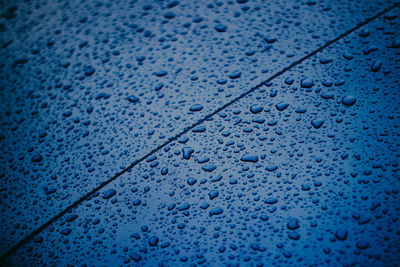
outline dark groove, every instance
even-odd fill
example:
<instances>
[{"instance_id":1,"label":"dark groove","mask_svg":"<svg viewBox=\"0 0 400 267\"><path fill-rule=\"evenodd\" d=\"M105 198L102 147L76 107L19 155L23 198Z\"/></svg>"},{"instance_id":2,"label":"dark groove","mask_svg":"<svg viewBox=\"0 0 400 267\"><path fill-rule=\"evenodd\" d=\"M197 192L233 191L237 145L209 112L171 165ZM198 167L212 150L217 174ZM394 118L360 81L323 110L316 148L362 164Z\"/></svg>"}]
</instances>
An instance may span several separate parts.
<instances>
[{"instance_id":1,"label":"dark groove","mask_svg":"<svg viewBox=\"0 0 400 267\"><path fill-rule=\"evenodd\" d=\"M49 226L54 222L86 200L95 193L97 192L140 163L150 156L171 143L194 128L234 103L248 95L272 80L288 71L290 69L300 64L304 61L313 56L322 50L362 27L384 14L399 6L400 1L392 6L387 8L370 18L367 18L365 21L358 24L337 37L325 43L325 44L281 70L277 72L264 81L222 106L213 112L207 115L202 119L198 121L191 126L185 128L182 132L171 138L166 142L154 149L144 156L134 162L120 172L115 175L108 180L102 183L75 201L62 211L21 240L7 252L0 257L0 262L4 262L6 258L12 254Z\"/></svg>"}]
</instances>

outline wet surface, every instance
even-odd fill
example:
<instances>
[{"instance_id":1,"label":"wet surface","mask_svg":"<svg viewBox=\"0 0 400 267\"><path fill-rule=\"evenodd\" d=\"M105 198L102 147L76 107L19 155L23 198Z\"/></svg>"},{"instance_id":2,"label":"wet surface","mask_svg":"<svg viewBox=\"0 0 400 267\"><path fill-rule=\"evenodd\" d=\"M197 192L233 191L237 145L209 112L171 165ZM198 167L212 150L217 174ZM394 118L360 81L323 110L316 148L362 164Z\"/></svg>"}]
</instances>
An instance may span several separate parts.
<instances>
[{"instance_id":1,"label":"wet surface","mask_svg":"<svg viewBox=\"0 0 400 267\"><path fill-rule=\"evenodd\" d=\"M70 264L105 265L140 264L148 266L163 263L167 266L202 264L209 266L234 265L296 266L305 265L328 265L389 266L400 261L399 188L399 85L400 71L399 52L400 12L397 8L362 27L229 106L152 155L63 216L9 257L7 263L33 265L63 265ZM2 200L2 205L11 205L18 218L29 217L40 209L41 217L13 230L6 227L3 232L15 230L11 243L53 214L80 193L89 191L95 184L105 180L133 161L136 155L151 150L160 140L139 137L131 139L134 129L130 135L118 133L112 135L100 130L92 136L84 150L70 149L62 158L72 153L86 155L98 138L114 138L115 142L130 143L130 147L116 145L103 159L105 164L88 175L80 169L70 170L79 174L73 182L62 168L56 170L64 176L51 181L57 190L35 204L26 204L24 215L18 214L22 206ZM184 97L177 92L166 99L185 99L177 109L158 105L161 116L180 115L182 120L173 120L177 132L223 104L228 90L233 97L257 84L257 78L247 80L252 71L262 71L261 62L271 70L291 62L290 57L271 48L253 64L239 61L240 73L229 63L226 81L220 81L216 87L234 85L214 97L210 96L211 87L189 89L191 83L198 84L202 78L185 84L186 74L174 81L183 85ZM114 111L98 108L100 114L119 114L122 99L138 107L137 112L147 113L143 101L145 95L130 97L123 93L119 96L102 95L97 101L109 102ZM25 150L23 160L39 165L35 175L46 176L42 168L49 172L55 171L43 162L47 159L44 153L32 152L27 159ZM209 29L214 35L225 34L238 25L220 22ZM32 173L25 175L16 169L22 184L28 176L34 181L33 191L40 191L46 178L32 179ZM169 70L155 73L156 79L149 75L149 84L169 75ZM300 7L311 11L320 5L309 1ZM98 118L98 124L118 125L118 119L108 121ZM84 160L74 160L62 167L84 165ZM335 37L343 29L339 27L325 32ZM122 131L137 118L132 114L132 121L124 126L115 126L115 131ZM164 25L168 25L185 13L176 10L174 18ZM24 193L18 203L35 199ZM213 38L194 42L212 45ZM223 71L224 57L214 71ZM174 132L160 128L168 139ZM282 36L275 41L270 36L265 42L274 45ZM305 52L313 46L303 45L300 38L299 43ZM231 38L232 51L240 46ZM295 39L286 40L287 45L294 45ZM213 69L208 67L204 75L210 75ZM190 95L191 89L202 97ZM44 211L42 205L54 204ZM360 16L342 16L353 20ZM143 122L148 114L136 120ZM122 156L119 152L125 150L130 152ZM17 152L9 150L4 157ZM93 153L93 162L100 159ZM5 226L10 218L2 219ZM62 189L61 184L72 185ZM271 57L278 59L271 64ZM276 5L282 9L288 5ZM120 88L117 92L129 92Z\"/></svg>"},{"instance_id":2,"label":"wet surface","mask_svg":"<svg viewBox=\"0 0 400 267\"><path fill-rule=\"evenodd\" d=\"M101 3L94 1L16 1L11 4L1 4L0 38L1 42L1 98L2 108L1 153L2 179L0 208L3 214L0 228L7 241L0 245L0 251L5 251L80 197L179 133L184 129L269 77L274 73L390 5L392 1L355 2L339 1L267 1L236 1L199 3L192 1L151 2L143 1Z\"/></svg>"}]
</instances>

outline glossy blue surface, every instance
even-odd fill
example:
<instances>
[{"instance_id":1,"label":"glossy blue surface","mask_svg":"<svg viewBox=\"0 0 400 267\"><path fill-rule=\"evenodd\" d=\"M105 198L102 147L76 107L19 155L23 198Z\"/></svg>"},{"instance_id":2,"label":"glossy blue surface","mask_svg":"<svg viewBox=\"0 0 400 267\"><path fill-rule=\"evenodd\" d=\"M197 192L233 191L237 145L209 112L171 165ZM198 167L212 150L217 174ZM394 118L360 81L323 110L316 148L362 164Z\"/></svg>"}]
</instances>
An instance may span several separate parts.
<instances>
[{"instance_id":1,"label":"glossy blue surface","mask_svg":"<svg viewBox=\"0 0 400 267\"><path fill-rule=\"evenodd\" d=\"M0 246L0 252L5 253L30 233L64 210L72 203L168 140L172 141L93 194L10 254L5 262L11 265L133 265L187 266L197 264L216 266L227 265L329 265L390 266L400 261L399 188L399 53L400 12L398 7L382 15L283 73L250 94L224 106L286 67L391 5L390 1L314 1L260 2L252 1L204 2L184 1L122 2L59 2L16 3L17 8L4 7L2 22L1 83L2 113L2 169L0 230L5 241ZM186 133L173 139L185 129L216 110L220 110Z\"/></svg>"}]
</instances>

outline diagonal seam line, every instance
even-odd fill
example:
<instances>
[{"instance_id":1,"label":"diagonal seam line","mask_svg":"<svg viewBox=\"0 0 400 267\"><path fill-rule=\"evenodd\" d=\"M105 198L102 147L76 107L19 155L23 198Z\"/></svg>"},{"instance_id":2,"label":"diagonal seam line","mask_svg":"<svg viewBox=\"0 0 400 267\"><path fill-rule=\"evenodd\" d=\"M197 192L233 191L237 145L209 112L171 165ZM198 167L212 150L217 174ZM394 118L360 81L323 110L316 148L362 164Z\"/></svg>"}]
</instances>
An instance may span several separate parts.
<instances>
[{"instance_id":1,"label":"diagonal seam line","mask_svg":"<svg viewBox=\"0 0 400 267\"><path fill-rule=\"evenodd\" d=\"M127 167L93 189L71 204L69 206L21 240L7 252L1 256L0 261L1 262L5 261L5 259L31 240L46 228L94 194L143 161L147 158L187 133L195 127L201 124L213 116L256 90L296 66L300 64L304 61L313 56L327 47L338 41L386 13L399 6L400 2L398 2L387 8L353 27L332 40L328 41L320 47L301 58L295 61L288 66L277 72L264 81L253 87L249 90L245 92L206 116L192 125L185 128L182 132L171 138L166 142L160 145L139 159L136 160Z\"/></svg>"}]
</instances>

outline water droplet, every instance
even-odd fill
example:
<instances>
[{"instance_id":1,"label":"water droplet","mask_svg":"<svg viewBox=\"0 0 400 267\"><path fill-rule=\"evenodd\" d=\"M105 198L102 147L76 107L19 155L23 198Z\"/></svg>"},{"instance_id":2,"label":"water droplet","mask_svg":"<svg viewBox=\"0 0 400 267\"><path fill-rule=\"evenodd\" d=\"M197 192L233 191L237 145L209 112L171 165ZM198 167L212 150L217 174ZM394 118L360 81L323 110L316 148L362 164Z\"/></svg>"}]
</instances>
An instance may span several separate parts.
<instances>
[{"instance_id":1,"label":"water droplet","mask_svg":"<svg viewBox=\"0 0 400 267\"><path fill-rule=\"evenodd\" d=\"M323 125L325 121L324 120L320 118L317 118L311 121L312 126L316 129L318 129Z\"/></svg>"},{"instance_id":2,"label":"water droplet","mask_svg":"<svg viewBox=\"0 0 400 267\"><path fill-rule=\"evenodd\" d=\"M351 95L348 95L344 97L343 96L342 101L343 105L348 106L352 106L356 103L356 99L355 97Z\"/></svg>"},{"instance_id":3,"label":"water droplet","mask_svg":"<svg viewBox=\"0 0 400 267\"><path fill-rule=\"evenodd\" d=\"M108 199L112 197L116 194L116 190L112 189L111 189L107 191L103 194L103 199Z\"/></svg>"}]
</instances>

